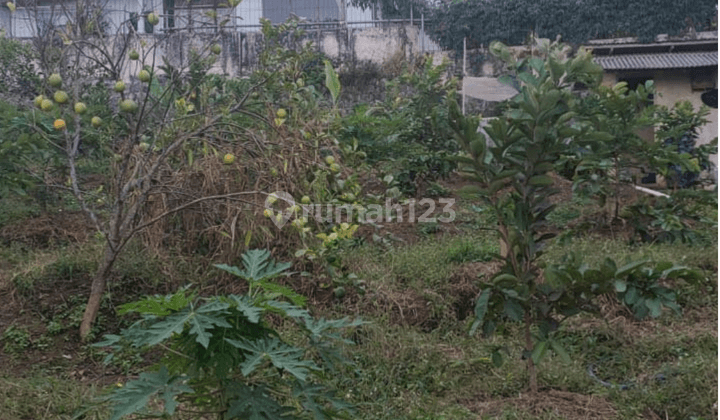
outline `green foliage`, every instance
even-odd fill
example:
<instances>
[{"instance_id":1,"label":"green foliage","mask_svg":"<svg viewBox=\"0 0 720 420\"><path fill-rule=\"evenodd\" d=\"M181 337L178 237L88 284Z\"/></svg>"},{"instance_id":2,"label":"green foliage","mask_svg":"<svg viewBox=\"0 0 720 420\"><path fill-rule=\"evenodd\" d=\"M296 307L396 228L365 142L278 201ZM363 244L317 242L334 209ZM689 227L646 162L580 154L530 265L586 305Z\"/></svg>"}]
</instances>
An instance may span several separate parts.
<instances>
[{"instance_id":1,"label":"green foliage","mask_svg":"<svg viewBox=\"0 0 720 420\"><path fill-rule=\"evenodd\" d=\"M31 45L15 39L7 38L4 34L0 36L0 94L20 95L25 98L30 98L40 90L40 78L35 67L36 53Z\"/></svg>"},{"instance_id":2,"label":"green foliage","mask_svg":"<svg viewBox=\"0 0 720 420\"><path fill-rule=\"evenodd\" d=\"M17 356L32 346L32 342L29 331L22 327L18 327L14 325L8 326L2 334L2 338L4 342L3 351L11 355Z\"/></svg>"},{"instance_id":3,"label":"green foliage","mask_svg":"<svg viewBox=\"0 0 720 420\"><path fill-rule=\"evenodd\" d=\"M154 397L163 401L163 412L172 415L180 401L210 412L223 413L226 418L334 418L348 414L349 407L323 388L322 379L332 364L343 360L331 343L337 341L347 342L339 333L340 329L361 325L361 321L313 319L308 311L297 305L302 299L294 292L268 281L289 269L289 264L272 262L267 251L255 250L243 254L244 268L217 266L248 282L250 286L249 294L199 298L184 288L169 296L154 296L122 306L121 313L136 312L143 317L119 335L106 335L106 340L94 346L119 348L126 342L137 348L160 347L165 350L165 358L158 370L141 374L139 379L130 381L107 398L115 407L112 420L134 413L148 413L148 404ZM304 339L293 343L282 337L269 320L270 316L284 318L294 323Z\"/></svg>"},{"instance_id":4,"label":"green foliage","mask_svg":"<svg viewBox=\"0 0 720 420\"><path fill-rule=\"evenodd\" d=\"M576 114L577 99L571 91L572 83L580 82L592 87L597 86L601 72L588 53L582 50L573 58L566 58L566 47L540 39L537 43L543 58L532 57L516 61L504 45L497 43L489 48L508 64L511 74L500 79L519 90L502 117L492 120L485 129L491 141L478 131L479 117L463 117L456 103L451 104L451 125L465 153L456 158L468 178L479 183L477 191L481 199L496 214L501 242L504 246L503 268L483 285L475 307L476 318L471 328L471 333L480 327L486 335L492 334L500 322L510 321L525 323L525 355L528 361L531 391L537 392L535 366L550 348L560 355L566 354L560 345L551 339L550 335L558 326L557 316L568 317L582 311L597 290L602 289L609 280L608 275L555 277L565 281L540 282L540 267L537 261L552 234L542 231L548 216L555 207L548 202L557 191L553 186L553 180L548 174L566 147L566 142L585 134L568 123ZM534 338L530 326L537 326L540 332Z\"/></svg>"},{"instance_id":5,"label":"green foliage","mask_svg":"<svg viewBox=\"0 0 720 420\"><path fill-rule=\"evenodd\" d=\"M0 197L6 198L12 194L24 195L34 187L36 179L34 175L38 173L42 174L45 165L56 162L57 154L44 141L43 136L52 132L52 121L36 114L32 111L22 112L18 110L16 106L0 101ZM36 130L35 123L40 123Z\"/></svg>"},{"instance_id":6,"label":"green foliage","mask_svg":"<svg viewBox=\"0 0 720 420\"><path fill-rule=\"evenodd\" d=\"M617 217L619 209L619 185L633 181L632 171L647 170L650 160L649 143L636 134L640 128L652 125L652 114L654 110L650 97L654 91L653 83L649 80L645 85L641 85L635 90L628 89L624 81L612 87L600 86L589 95L578 105L577 112L582 116L587 129L586 135L574 143L574 158L573 190L583 196L596 198L602 207L610 197L615 199L613 216ZM566 166L569 158L567 154L561 164Z\"/></svg>"},{"instance_id":7,"label":"green foliage","mask_svg":"<svg viewBox=\"0 0 720 420\"><path fill-rule=\"evenodd\" d=\"M324 60L325 81L325 85L331 94L332 100L334 105L337 105L337 103L341 88L338 76L329 60Z\"/></svg>"},{"instance_id":8,"label":"green foliage","mask_svg":"<svg viewBox=\"0 0 720 420\"><path fill-rule=\"evenodd\" d=\"M717 219L706 216L707 209L717 207L717 195L714 191L694 190L677 190L669 197L660 197L653 199L642 197L635 203L623 208L621 215L628 220L635 231L636 239L643 242L680 242L694 244L702 242L701 231L705 228L717 228Z\"/></svg>"},{"instance_id":9,"label":"green foliage","mask_svg":"<svg viewBox=\"0 0 720 420\"><path fill-rule=\"evenodd\" d=\"M638 36L641 42L652 41L656 35L663 34L677 35L685 31L689 21L693 30L712 30L717 24L716 2L707 0L691 3L668 1L637 0L619 3L591 3L556 0L531 1L523 0L507 1L501 0L467 0L446 3L433 10L431 22L425 25L443 47L462 53L464 36L468 38L468 47L473 48L482 45L489 45L494 41L499 41L512 45L519 45L525 42L530 32L534 32L538 37L553 39L560 34L564 41L576 44L584 43L591 39L624 36Z\"/></svg>"},{"instance_id":10,"label":"green foliage","mask_svg":"<svg viewBox=\"0 0 720 420\"><path fill-rule=\"evenodd\" d=\"M663 306L671 309L678 313L680 309L676 302L676 296L673 291L661 283L668 280L682 279L693 282L701 280L700 274L683 266L676 266L668 262L660 263L654 268L645 266L644 262L635 262L619 268L615 274L615 290L618 294L618 298L632 310L637 319L641 319L649 316L656 318L661 315Z\"/></svg>"},{"instance_id":11,"label":"green foliage","mask_svg":"<svg viewBox=\"0 0 720 420\"><path fill-rule=\"evenodd\" d=\"M680 101L672 108L664 107L657 107L654 121L657 128L655 132L656 141L654 145L651 167L666 178L668 186L674 189L681 188L690 188L700 183L700 176L702 172L711 169L714 165L710 159L710 155L717 154L717 138L707 144L696 146L699 129L708 123L707 117L709 110L704 104L696 112L690 101Z\"/></svg>"},{"instance_id":12,"label":"green foliage","mask_svg":"<svg viewBox=\"0 0 720 420\"><path fill-rule=\"evenodd\" d=\"M456 80L444 78L448 63L433 65L432 60L427 60L412 68L406 68L401 76L387 83L386 102L374 106L360 105L353 113L338 121L338 138L342 145L350 145L356 143L370 164L381 164L385 173L392 176L402 193L414 194L419 185L446 176L454 170L455 165L446 158L459 148L447 123L448 110L447 93L456 90Z\"/></svg>"},{"instance_id":13,"label":"green foliage","mask_svg":"<svg viewBox=\"0 0 720 420\"><path fill-rule=\"evenodd\" d=\"M681 279L695 285L703 278L697 271L668 262L657 263L653 268L647 260L631 261L622 266L618 267L613 259L607 257L598 269L592 269L582 262L582 258L573 253L565 256L560 263L549 265L544 272L548 281L552 286L585 283L580 287L572 287L577 296L569 296L570 300L565 302L565 316L577 310L572 308L574 298L579 309L597 311L592 302L592 298L599 294L615 292L619 300L631 310L637 319L643 319L649 316L655 318L661 315L663 306L672 309L679 314L680 309L676 302L676 293L665 285L670 280ZM562 301L566 296L554 295L552 299Z\"/></svg>"}]
</instances>

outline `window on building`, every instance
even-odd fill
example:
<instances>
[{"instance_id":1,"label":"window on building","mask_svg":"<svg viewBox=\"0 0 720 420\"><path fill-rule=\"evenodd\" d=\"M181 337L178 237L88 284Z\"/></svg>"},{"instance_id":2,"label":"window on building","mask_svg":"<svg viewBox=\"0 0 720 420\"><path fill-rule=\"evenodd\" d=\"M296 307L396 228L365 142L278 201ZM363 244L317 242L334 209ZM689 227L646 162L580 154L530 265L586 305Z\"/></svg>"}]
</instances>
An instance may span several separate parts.
<instances>
[{"instance_id":1,"label":"window on building","mask_svg":"<svg viewBox=\"0 0 720 420\"><path fill-rule=\"evenodd\" d=\"M268 19L274 24L278 24L285 21L289 18L291 13L301 18L316 22L340 20L340 13L337 0L265 0L263 3L263 16Z\"/></svg>"},{"instance_id":2,"label":"window on building","mask_svg":"<svg viewBox=\"0 0 720 420\"><path fill-rule=\"evenodd\" d=\"M713 89L717 87L717 67L699 67L691 69L690 73L691 77L691 87L693 91L705 91L709 89Z\"/></svg>"}]
</instances>

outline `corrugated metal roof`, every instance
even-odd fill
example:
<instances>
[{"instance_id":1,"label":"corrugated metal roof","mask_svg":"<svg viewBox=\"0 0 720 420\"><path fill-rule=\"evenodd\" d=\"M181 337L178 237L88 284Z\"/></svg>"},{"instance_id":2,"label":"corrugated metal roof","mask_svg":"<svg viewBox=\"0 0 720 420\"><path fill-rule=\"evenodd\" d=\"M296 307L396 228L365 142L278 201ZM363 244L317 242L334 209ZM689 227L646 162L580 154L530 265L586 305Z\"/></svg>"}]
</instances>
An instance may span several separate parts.
<instances>
[{"instance_id":1,"label":"corrugated metal roof","mask_svg":"<svg viewBox=\"0 0 720 420\"><path fill-rule=\"evenodd\" d=\"M689 52L667 53L645 54L628 54L605 56L598 56L594 58L595 62L602 66L606 70L660 69L687 68L710 66L718 66L718 55L717 51L711 51L709 52Z\"/></svg>"}]
</instances>

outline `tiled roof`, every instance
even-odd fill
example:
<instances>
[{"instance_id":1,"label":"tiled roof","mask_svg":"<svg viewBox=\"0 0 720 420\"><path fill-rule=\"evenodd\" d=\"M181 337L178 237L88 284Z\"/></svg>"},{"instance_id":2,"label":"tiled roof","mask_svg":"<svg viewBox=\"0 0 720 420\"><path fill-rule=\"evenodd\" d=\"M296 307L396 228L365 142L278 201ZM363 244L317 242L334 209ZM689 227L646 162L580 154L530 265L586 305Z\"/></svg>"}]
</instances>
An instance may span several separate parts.
<instances>
[{"instance_id":1,"label":"tiled roof","mask_svg":"<svg viewBox=\"0 0 720 420\"><path fill-rule=\"evenodd\" d=\"M594 58L595 62L602 66L604 70L664 69L689 68L709 66L718 66L718 55L717 51L704 52L688 52L666 53L644 54L628 54L604 56L598 56Z\"/></svg>"}]
</instances>

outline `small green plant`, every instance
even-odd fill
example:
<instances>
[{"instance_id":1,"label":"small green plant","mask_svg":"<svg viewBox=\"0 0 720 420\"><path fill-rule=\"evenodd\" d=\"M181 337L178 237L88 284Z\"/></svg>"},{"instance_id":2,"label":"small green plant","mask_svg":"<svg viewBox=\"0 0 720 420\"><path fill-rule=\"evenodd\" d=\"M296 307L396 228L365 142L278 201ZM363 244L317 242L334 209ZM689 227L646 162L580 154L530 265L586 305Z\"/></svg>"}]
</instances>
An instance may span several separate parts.
<instances>
[{"instance_id":1,"label":"small green plant","mask_svg":"<svg viewBox=\"0 0 720 420\"><path fill-rule=\"evenodd\" d=\"M32 346L32 342L29 331L23 327L19 327L11 324L3 333L2 336L4 343L3 350L10 355L17 356Z\"/></svg>"},{"instance_id":2,"label":"small green plant","mask_svg":"<svg viewBox=\"0 0 720 420\"><path fill-rule=\"evenodd\" d=\"M117 389L106 399L114 405L113 420L132 414L172 415L180 404L193 407L203 413L221 415L225 418L302 418L327 419L349 414L351 408L322 386L323 376L336 364L345 361L332 342L349 342L341 337L340 329L360 325L362 321L313 319L307 310L302 308L304 298L285 287L272 282L272 278L284 274L291 264L272 261L267 250L251 250L242 255L243 269L222 264L217 267L248 282L248 294L199 298L185 287L172 295L151 297L121 306L121 313L137 312L143 318L118 335L106 335L106 340L94 346L120 349L123 341L137 348L159 347L165 356L160 366ZM296 326L304 338L295 344L282 336L270 321L270 317L286 319ZM162 413L152 412L148 404L153 397L164 401ZM112 352L105 360L112 360Z\"/></svg>"},{"instance_id":3,"label":"small green plant","mask_svg":"<svg viewBox=\"0 0 720 420\"><path fill-rule=\"evenodd\" d=\"M354 273L349 272L344 261L343 255L350 248L356 245L358 239L354 236L359 226L358 224L341 223L333 227L330 233L320 233L315 236L322 241L316 247L304 248L296 251L295 256L307 258L310 261L319 261L326 271L330 282L321 284L321 287L335 286L334 291L336 297L341 298L346 294L345 286L353 286L359 293L364 294L364 282L358 279Z\"/></svg>"},{"instance_id":4,"label":"small green plant","mask_svg":"<svg viewBox=\"0 0 720 420\"><path fill-rule=\"evenodd\" d=\"M668 197L649 198L644 196L636 202L622 209L621 216L627 219L635 232L635 237L641 242L677 242L697 244L700 240L698 227L717 227L717 219L705 216L706 209L717 207L717 193L701 190L684 189L675 191Z\"/></svg>"},{"instance_id":5,"label":"small green plant","mask_svg":"<svg viewBox=\"0 0 720 420\"><path fill-rule=\"evenodd\" d=\"M676 266L668 262L659 263L654 267L649 267L642 261L627 265L625 269L620 269L616 272L615 289L620 300L631 309L636 318L641 319L648 317L658 318L662 313L662 307L667 307L679 314L680 308L676 302L676 293L663 284L668 281L682 279L696 284L703 279L698 272L682 266Z\"/></svg>"}]
</instances>

